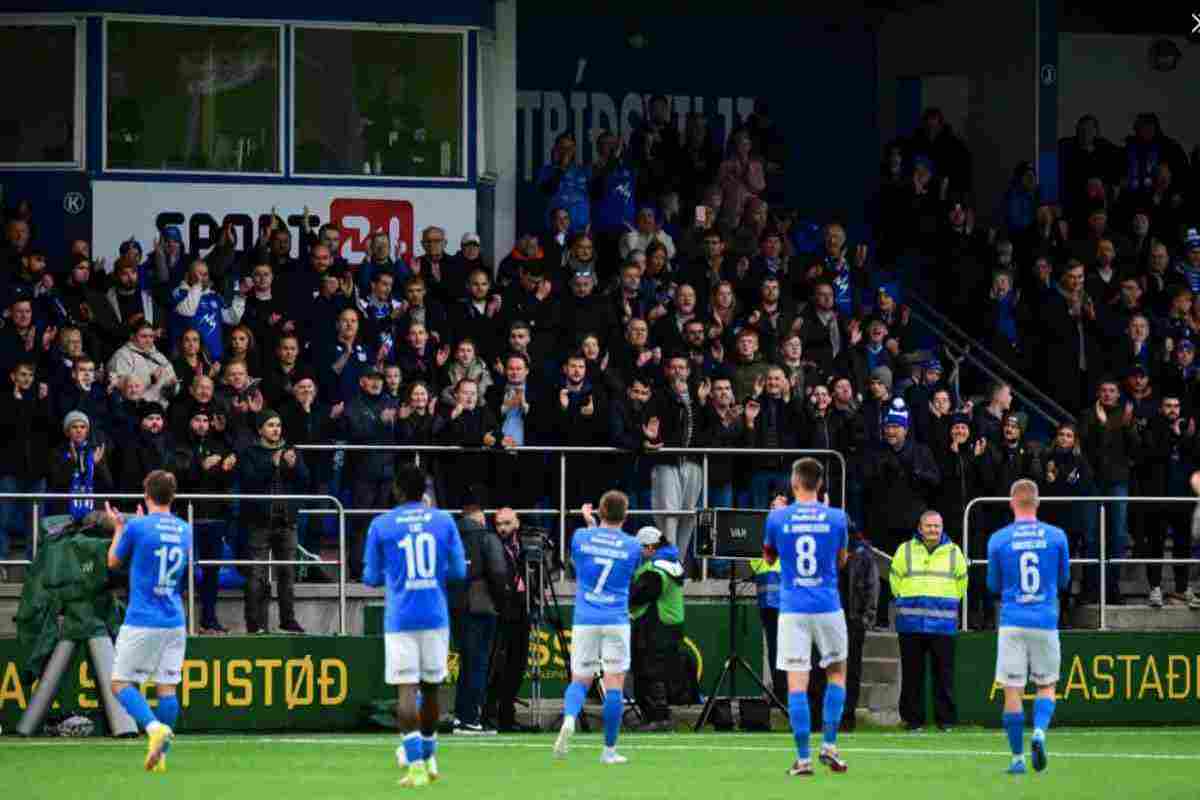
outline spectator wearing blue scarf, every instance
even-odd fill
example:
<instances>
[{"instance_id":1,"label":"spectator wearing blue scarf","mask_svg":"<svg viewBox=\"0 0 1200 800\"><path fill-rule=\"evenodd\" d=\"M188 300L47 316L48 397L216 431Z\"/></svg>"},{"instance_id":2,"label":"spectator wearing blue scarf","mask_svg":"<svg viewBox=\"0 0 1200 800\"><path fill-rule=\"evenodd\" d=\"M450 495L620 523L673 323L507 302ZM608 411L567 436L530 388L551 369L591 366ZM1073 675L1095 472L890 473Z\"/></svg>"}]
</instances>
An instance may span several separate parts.
<instances>
[{"instance_id":1,"label":"spectator wearing blue scarf","mask_svg":"<svg viewBox=\"0 0 1200 800\"><path fill-rule=\"evenodd\" d=\"M49 490L77 494L92 494L111 491L113 487L111 473L105 458L105 446L94 442L90 436L90 419L81 411L70 411L63 420L63 433L67 440L55 453L51 463ZM81 520L96 507L93 499L77 499L65 502L65 508L61 505L50 513L68 513L77 521Z\"/></svg>"}]
</instances>

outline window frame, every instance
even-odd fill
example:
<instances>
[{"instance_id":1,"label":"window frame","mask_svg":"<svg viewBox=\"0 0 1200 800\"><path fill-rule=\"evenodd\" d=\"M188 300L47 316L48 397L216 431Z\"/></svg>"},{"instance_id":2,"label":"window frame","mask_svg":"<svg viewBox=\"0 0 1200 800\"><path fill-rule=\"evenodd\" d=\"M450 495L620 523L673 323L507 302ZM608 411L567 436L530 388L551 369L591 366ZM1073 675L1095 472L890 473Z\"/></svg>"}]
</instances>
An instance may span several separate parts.
<instances>
[{"instance_id":1,"label":"window frame","mask_svg":"<svg viewBox=\"0 0 1200 800\"><path fill-rule=\"evenodd\" d=\"M207 176L257 178L280 178L286 176L285 141L288 121L286 87L287 80L286 27L284 22L255 19L179 17L155 15L135 15L113 14L102 16L101 55L101 123L101 172L106 175ZM109 121L109 22L208 27L240 27L274 29L278 51L277 74L277 93L276 170L257 172L188 169L111 168L108 161Z\"/></svg>"},{"instance_id":2,"label":"window frame","mask_svg":"<svg viewBox=\"0 0 1200 800\"><path fill-rule=\"evenodd\" d=\"M470 144L468 134L470 127L471 110L469 106L470 88L470 27L396 24L347 23L342 22L298 22L288 25L288 72L289 80L287 104L288 177L307 179L365 182L400 182L417 185L447 183L470 186L472 179L468 156ZM296 113L295 90L297 81L296 62L296 31L301 30L318 30L364 31L385 33L442 34L455 34L460 38L461 108L459 131L460 138L459 157L462 168L462 175L437 176L381 175L354 173L329 173L301 172L295 168L295 117Z\"/></svg>"},{"instance_id":3,"label":"window frame","mask_svg":"<svg viewBox=\"0 0 1200 800\"><path fill-rule=\"evenodd\" d=\"M0 161L0 169L26 171L45 170L68 171L84 171L86 164L87 144L86 140L87 118L87 16L71 14L42 14L28 15L0 15L0 27L20 27L39 28L52 27L73 28L75 32L74 88L74 107L73 111L74 133L73 141L74 161Z\"/></svg>"}]
</instances>

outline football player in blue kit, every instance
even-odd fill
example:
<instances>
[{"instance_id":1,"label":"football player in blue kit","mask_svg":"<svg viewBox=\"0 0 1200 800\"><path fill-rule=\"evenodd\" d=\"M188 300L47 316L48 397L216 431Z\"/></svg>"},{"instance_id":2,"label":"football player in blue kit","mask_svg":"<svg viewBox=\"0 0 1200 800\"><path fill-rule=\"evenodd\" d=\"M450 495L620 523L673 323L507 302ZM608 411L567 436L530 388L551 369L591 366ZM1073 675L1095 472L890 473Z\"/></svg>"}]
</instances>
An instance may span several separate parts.
<instances>
[{"instance_id":1,"label":"football player in blue kit","mask_svg":"<svg viewBox=\"0 0 1200 800\"><path fill-rule=\"evenodd\" d=\"M565 757L590 684L595 676L603 671L604 700L603 715L605 746L600 760L605 764L623 764L628 760L616 752L615 746L622 718L624 677L630 666L631 651L629 597L632 578L641 561L641 545L621 529L628 513L628 497L619 491L609 491L600 498L598 526L589 503L581 509L587 527L574 532L571 548L577 579L571 646L572 681L565 694L563 722L554 746L554 755L559 758Z\"/></svg>"},{"instance_id":2,"label":"football player in blue kit","mask_svg":"<svg viewBox=\"0 0 1200 800\"><path fill-rule=\"evenodd\" d=\"M1009 774L1024 774L1023 740L1024 716L1022 693L1031 679L1037 691L1033 707L1032 766L1040 773L1048 763L1045 738L1055 707L1055 689L1060 675L1061 655L1058 631L1059 593L1070 588L1070 565L1068 537L1062 530L1037 520L1039 497L1037 484L1025 478L1014 483L1009 494L1015 522L995 532L988 541L987 587L991 594L1000 596L997 662L995 680L1004 687L1005 705L1002 719L1012 753Z\"/></svg>"},{"instance_id":3,"label":"football player in blue kit","mask_svg":"<svg viewBox=\"0 0 1200 800\"><path fill-rule=\"evenodd\" d=\"M819 461L804 457L793 464L790 484L796 502L770 512L766 523L763 552L767 565L781 564L776 668L787 673L789 714L798 756L787 774L794 776L812 776L813 770L810 758L811 715L807 694L811 664L811 647L815 643L828 678L823 701L823 741L818 759L835 773L847 772L847 766L838 753L836 741L844 706L848 644L847 627L838 589L838 573L847 561L848 521L844 511L830 508L819 500L825 471Z\"/></svg>"}]
</instances>

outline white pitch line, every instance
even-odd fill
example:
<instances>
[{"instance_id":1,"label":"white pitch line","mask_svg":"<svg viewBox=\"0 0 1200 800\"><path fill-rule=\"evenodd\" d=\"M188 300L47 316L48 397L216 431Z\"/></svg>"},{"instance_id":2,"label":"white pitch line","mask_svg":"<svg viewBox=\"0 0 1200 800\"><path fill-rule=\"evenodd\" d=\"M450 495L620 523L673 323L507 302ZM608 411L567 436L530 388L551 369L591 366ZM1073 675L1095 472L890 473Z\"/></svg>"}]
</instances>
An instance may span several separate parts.
<instances>
[{"instance_id":1,"label":"white pitch line","mask_svg":"<svg viewBox=\"0 0 1200 800\"><path fill-rule=\"evenodd\" d=\"M395 741L373 741L369 738L271 737L198 737L191 738L181 737L176 746L238 744L288 744L301 745L364 746L394 749ZM794 747L765 744L756 746L697 744L670 745L666 744L645 744L643 740L634 739L620 746L629 751L673 752L678 751L743 752L793 752ZM1007 750L929 749L882 747L839 747L843 753L913 756L999 757L1012 755ZM1200 761L1200 754L1112 753L1082 753L1051 750L1051 757L1087 759L1118 758L1134 760L1169 761ZM462 748L551 750L550 742L533 742L447 738L438 741L455 749ZM20 741L4 744L0 747L109 746L127 747L140 746L139 740L102 740L65 739L60 741ZM598 742L575 740L577 749L599 749L602 745ZM779 741L784 737L770 737Z\"/></svg>"}]
</instances>

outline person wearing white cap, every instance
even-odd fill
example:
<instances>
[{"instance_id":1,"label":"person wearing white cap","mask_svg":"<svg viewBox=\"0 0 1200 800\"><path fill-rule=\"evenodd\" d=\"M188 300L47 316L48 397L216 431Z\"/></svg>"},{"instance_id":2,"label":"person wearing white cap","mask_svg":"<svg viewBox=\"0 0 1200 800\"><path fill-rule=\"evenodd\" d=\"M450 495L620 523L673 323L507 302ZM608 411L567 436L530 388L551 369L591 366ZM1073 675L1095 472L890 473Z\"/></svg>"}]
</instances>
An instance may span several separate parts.
<instances>
[{"instance_id":1,"label":"person wearing white cap","mask_svg":"<svg viewBox=\"0 0 1200 800\"><path fill-rule=\"evenodd\" d=\"M633 622L632 661L635 684L635 698L645 720L644 731L664 731L673 729L667 687L678 659L685 617L683 588L684 572L677 549L666 540L658 527L644 526L636 535L644 559L635 573L630 596L630 616Z\"/></svg>"}]
</instances>

